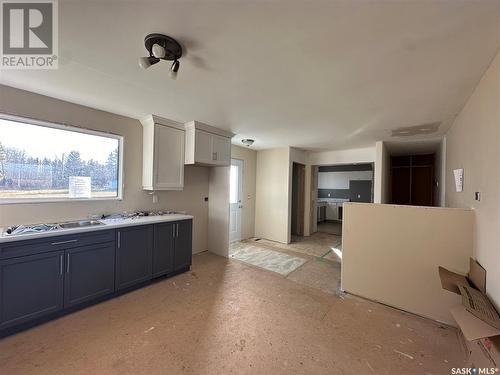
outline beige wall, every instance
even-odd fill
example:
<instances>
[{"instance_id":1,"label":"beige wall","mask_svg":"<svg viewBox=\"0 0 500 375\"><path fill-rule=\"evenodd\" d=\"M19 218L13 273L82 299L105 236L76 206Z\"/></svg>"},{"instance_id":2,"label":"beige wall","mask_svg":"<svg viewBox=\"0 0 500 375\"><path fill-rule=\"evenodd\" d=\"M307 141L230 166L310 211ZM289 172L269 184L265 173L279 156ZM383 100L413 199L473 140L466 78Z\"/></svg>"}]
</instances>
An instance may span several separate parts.
<instances>
[{"instance_id":1,"label":"beige wall","mask_svg":"<svg viewBox=\"0 0 500 375\"><path fill-rule=\"evenodd\" d=\"M500 190L500 52L481 80L473 94L457 117L452 127L446 136L446 205L452 207L462 207L473 208L475 213L475 229L474 252L477 259L487 271L487 293L496 305L500 307ZM453 180L453 169L464 168L464 191L457 194ZM481 202L473 200L475 191L481 192Z\"/></svg>"},{"instance_id":2,"label":"beige wall","mask_svg":"<svg viewBox=\"0 0 500 375\"><path fill-rule=\"evenodd\" d=\"M243 207L242 212L242 238L247 239L255 236L255 208L256 186L256 174L257 152L251 149L233 145L232 144L231 153L232 158L238 159L243 161L243 196L242 203Z\"/></svg>"},{"instance_id":3,"label":"beige wall","mask_svg":"<svg viewBox=\"0 0 500 375\"><path fill-rule=\"evenodd\" d=\"M6 205L0 205L0 226L24 223L31 223L83 218L93 214L109 212L130 211L141 209L159 210L164 209L185 210L194 216L193 229L193 252L207 251L207 231L208 203L203 201L208 194L208 167L185 167L185 186L183 191L158 192L159 202L153 204L151 196L142 190L142 127L139 121L132 119L16 89L0 85L0 112L96 130L114 133L124 137L124 180L123 201L113 201L74 202Z\"/></svg>"},{"instance_id":4,"label":"beige wall","mask_svg":"<svg viewBox=\"0 0 500 375\"><path fill-rule=\"evenodd\" d=\"M209 168L209 199L208 222L208 250L213 253L226 257L228 257L229 251L229 204L230 166L226 167L213 167Z\"/></svg>"},{"instance_id":5,"label":"beige wall","mask_svg":"<svg viewBox=\"0 0 500 375\"><path fill-rule=\"evenodd\" d=\"M290 153L289 148L280 148L276 149L257 151L256 185L255 226L255 236L284 243L288 243L289 231L289 184L290 166L289 157Z\"/></svg>"},{"instance_id":6,"label":"beige wall","mask_svg":"<svg viewBox=\"0 0 500 375\"><path fill-rule=\"evenodd\" d=\"M472 254L473 232L473 211L463 209L435 208L408 206L346 203L344 207L342 275L342 289L348 292L411 312L450 324L455 324L448 309L460 304L460 297L441 288L438 272L439 265L456 272L464 274L468 271L468 261Z\"/></svg>"}]
</instances>

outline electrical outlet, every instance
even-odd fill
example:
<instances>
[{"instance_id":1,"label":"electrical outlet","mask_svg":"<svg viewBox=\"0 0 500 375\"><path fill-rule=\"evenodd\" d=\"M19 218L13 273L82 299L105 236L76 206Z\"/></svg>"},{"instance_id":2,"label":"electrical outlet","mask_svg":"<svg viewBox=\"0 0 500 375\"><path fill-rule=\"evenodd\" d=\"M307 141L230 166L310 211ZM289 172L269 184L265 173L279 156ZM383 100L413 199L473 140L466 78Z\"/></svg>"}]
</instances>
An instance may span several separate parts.
<instances>
[{"instance_id":1,"label":"electrical outlet","mask_svg":"<svg viewBox=\"0 0 500 375\"><path fill-rule=\"evenodd\" d=\"M479 192L475 192L475 200L477 201L481 201L481 193Z\"/></svg>"}]
</instances>

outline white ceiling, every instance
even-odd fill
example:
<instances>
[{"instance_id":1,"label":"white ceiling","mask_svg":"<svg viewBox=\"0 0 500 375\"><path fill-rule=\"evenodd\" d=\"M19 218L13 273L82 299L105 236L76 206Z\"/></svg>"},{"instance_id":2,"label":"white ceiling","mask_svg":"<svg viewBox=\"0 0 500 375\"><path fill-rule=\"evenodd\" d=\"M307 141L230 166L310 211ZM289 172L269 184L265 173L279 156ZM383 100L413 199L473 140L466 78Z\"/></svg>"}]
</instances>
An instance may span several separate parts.
<instances>
[{"instance_id":1,"label":"white ceiling","mask_svg":"<svg viewBox=\"0 0 500 375\"><path fill-rule=\"evenodd\" d=\"M293 146L308 149L341 149L364 146L390 137L390 129L443 121L438 136L444 132L470 95L500 46L500 1L421 0L377 1L260 1L255 0L145 1L75 1L59 0L60 68L56 71L1 71L1 83L136 118L152 113L183 122L194 119L235 132L237 142L242 138L256 138L255 148ZM142 40L150 32L160 32L177 38L187 49L176 82L168 78L168 63L159 64L142 71L137 64L138 57L147 55Z\"/></svg>"}]
</instances>

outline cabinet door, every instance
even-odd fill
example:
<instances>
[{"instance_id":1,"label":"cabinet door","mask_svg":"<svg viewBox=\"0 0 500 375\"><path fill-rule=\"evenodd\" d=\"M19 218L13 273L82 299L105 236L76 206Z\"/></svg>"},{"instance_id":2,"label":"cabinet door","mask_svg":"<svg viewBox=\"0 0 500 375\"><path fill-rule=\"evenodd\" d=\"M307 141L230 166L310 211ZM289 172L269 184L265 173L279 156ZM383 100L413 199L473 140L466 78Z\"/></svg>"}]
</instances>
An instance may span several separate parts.
<instances>
[{"instance_id":1,"label":"cabinet door","mask_svg":"<svg viewBox=\"0 0 500 375\"><path fill-rule=\"evenodd\" d=\"M212 145L213 160L216 165L230 165L231 153L231 146L230 139L228 138L213 134L212 139Z\"/></svg>"},{"instance_id":2,"label":"cabinet door","mask_svg":"<svg viewBox=\"0 0 500 375\"><path fill-rule=\"evenodd\" d=\"M184 180L184 135L184 131L176 128L155 124L154 167L154 189L182 189Z\"/></svg>"},{"instance_id":3,"label":"cabinet door","mask_svg":"<svg viewBox=\"0 0 500 375\"><path fill-rule=\"evenodd\" d=\"M63 308L63 281L64 251L59 251L15 258L0 261L0 328L4 328L32 320L58 311Z\"/></svg>"},{"instance_id":4,"label":"cabinet door","mask_svg":"<svg viewBox=\"0 0 500 375\"><path fill-rule=\"evenodd\" d=\"M195 162L206 164L213 164L213 160L212 139L213 135L207 132L200 130L195 130Z\"/></svg>"},{"instance_id":5,"label":"cabinet door","mask_svg":"<svg viewBox=\"0 0 500 375\"><path fill-rule=\"evenodd\" d=\"M156 224L154 228L153 266L153 277L161 276L172 272L174 268L173 263L173 256L174 252L173 248L174 244L175 226L173 223L162 223L160 224Z\"/></svg>"},{"instance_id":6,"label":"cabinet door","mask_svg":"<svg viewBox=\"0 0 500 375\"><path fill-rule=\"evenodd\" d=\"M117 230L116 268L116 280L115 284L117 290L123 289L152 279L152 258L153 236L153 226L136 226Z\"/></svg>"},{"instance_id":7,"label":"cabinet door","mask_svg":"<svg viewBox=\"0 0 500 375\"><path fill-rule=\"evenodd\" d=\"M174 251L174 269L177 270L190 266L192 262L192 220L186 220L175 223Z\"/></svg>"},{"instance_id":8,"label":"cabinet door","mask_svg":"<svg viewBox=\"0 0 500 375\"><path fill-rule=\"evenodd\" d=\"M114 292L115 274L115 242L109 242L107 243L92 245L66 250L65 255L66 260L65 269L64 294L64 307L70 307L105 295Z\"/></svg>"}]
</instances>

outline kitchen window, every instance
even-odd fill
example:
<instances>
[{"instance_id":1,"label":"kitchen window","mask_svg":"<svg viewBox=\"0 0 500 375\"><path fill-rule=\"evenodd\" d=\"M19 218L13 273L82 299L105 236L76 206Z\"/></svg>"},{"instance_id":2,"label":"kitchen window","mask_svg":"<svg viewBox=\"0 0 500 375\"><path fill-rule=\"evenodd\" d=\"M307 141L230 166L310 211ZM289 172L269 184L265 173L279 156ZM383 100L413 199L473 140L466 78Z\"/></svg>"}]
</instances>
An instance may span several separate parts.
<instances>
[{"instance_id":1,"label":"kitchen window","mask_svg":"<svg viewBox=\"0 0 500 375\"><path fill-rule=\"evenodd\" d=\"M84 200L106 200L122 198L122 171L123 137L115 135L63 125L0 114L0 204Z\"/></svg>"}]
</instances>

